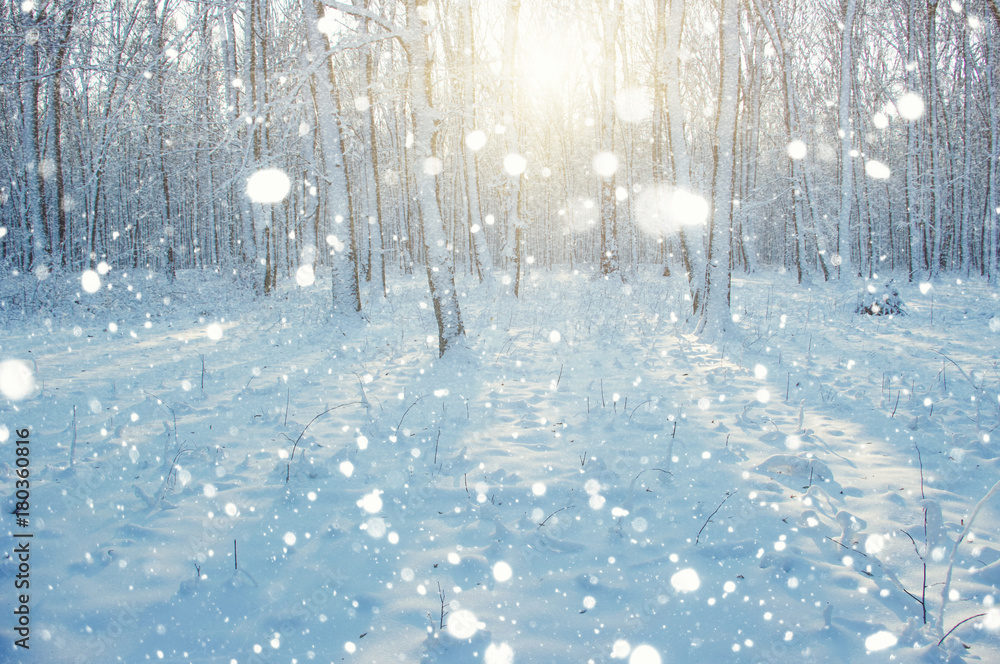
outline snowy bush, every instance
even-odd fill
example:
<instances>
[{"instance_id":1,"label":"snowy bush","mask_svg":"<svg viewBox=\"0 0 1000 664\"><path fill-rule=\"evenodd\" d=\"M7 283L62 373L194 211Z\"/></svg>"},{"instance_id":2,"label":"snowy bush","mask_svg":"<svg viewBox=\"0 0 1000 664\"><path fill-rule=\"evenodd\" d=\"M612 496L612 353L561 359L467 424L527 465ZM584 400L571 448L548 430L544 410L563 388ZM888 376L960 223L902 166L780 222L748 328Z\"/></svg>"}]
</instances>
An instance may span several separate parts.
<instances>
[{"instance_id":1,"label":"snowy bush","mask_svg":"<svg viewBox=\"0 0 1000 664\"><path fill-rule=\"evenodd\" d=\"M903 302L896 287L890 281L878 286L870 282L864 291L858 294L856 310L857 314L880 315L906 315Z\"/></svg>"}]
</instances>

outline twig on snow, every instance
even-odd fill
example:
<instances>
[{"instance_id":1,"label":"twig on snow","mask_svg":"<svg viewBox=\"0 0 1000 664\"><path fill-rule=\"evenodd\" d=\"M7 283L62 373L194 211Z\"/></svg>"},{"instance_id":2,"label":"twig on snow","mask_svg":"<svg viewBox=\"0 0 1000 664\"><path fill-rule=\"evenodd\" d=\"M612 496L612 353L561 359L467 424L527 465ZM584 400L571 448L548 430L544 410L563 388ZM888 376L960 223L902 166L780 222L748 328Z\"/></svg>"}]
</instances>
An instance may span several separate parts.
<instances>
[{"instance_id":1,"label":"twig on snow","mask_svg":"<svg viewBox=\"0 0 1000 664\"><path fill-rule=\"evenodd\" d=\"M941 638L937 644L939 646L941 646L944 640L954 632L958 627L967 622L974 619L987 615L986 613L979 613L963 620L958 623Z\"/></svg>"},{"instance_id":2,"label":"twig on snow","mask_svg":"<svg viewBox=\"0 0 1000 664\"><path fill-rule=\"evenodd\" d=\"M540 528L545 525L545 524L551 517L560 512L574 506L575 505L570 505L561 508L552 513L545 518L538 526Z\"/></svg>"},{"instance_id":3,"label":"twig on snow","mask_svg":"<svg viewBox=\"0 0 1000 664\"><path fill-rule=\"evenodd\" d=\"M286 469L286 484L288 483L290 474L290 465L293 460L297 445L308 429L315 421L324 415L334 410L351 405L358 405L362 402L349 402L328 408L314 417L303 429L294 442L293 446Z\"/></svg>"},{"instance_id":4,"label":"twig on snow","mask_svg":"<svg viewBox=\"0 0 1000 664\"><path fill-rule=\"evenodd\" d=\"M731 492L727 492L725 497L712 513L709 516L699 530L696 537L696 546L699 542L700 536L704 530L711 521L714 516L729 499L739 491L736 489Z\"/></svg>"}]
</instances>

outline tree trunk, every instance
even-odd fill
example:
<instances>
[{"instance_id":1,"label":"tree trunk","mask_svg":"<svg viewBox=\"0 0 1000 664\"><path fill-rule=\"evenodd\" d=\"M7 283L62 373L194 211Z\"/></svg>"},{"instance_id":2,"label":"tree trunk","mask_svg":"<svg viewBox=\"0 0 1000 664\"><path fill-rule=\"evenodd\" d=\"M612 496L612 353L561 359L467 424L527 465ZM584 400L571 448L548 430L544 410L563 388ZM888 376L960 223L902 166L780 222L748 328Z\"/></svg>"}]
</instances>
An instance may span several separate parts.
<instances>
[{"instance_id":1,"label":"tree trunk","mask_svg":"<svg viewBox=\"0 0 1000 664\"><path fill-rule=\"evenodd\" d=\"M372 86L377 76L377 67L371 47L366 53L365 74L366 93L369 99L369 104L367 112L368 136L370 144L372 184L375 196L375 215L377 223L378 237L378 245L377 249L382 293L383 297L388 297L388 290L386 274L385 245L385 236L383 214L382 189L380 175L379 149L375 123L375 106ZM365 20L365 33L368 34L368 21ZM371 1L367 7L371 10Z\"/></svg>"},{"instance_id":2,"label":"tree trunk","mask_svg":"<svg viewBox=\"0 0 1000 664\"><path fill-rule=\"evenodd\" d=\"M838 229L838 253L839 259L838 272L841 277L845 276L852 277L856 276L856 268L852 257L850 244L851 236L850 222L853 203L853 168L850 154L853 140L852 117L850 106L852 86L853 62L852 58L853 28L856 12L856 0L846 0L843 4L843 24L841 38L839 121L840 126L841 160L840 203Z\"/></svg>"},{"instance_id":3,"label":"tree trunk","mask_svg":"<svg viewBox=\"0 0 1000 664\"><path fill-rule=\"evenodd\" d=\"M323 167L322 182L319 188L322 193L326 218L332 222L331 254L332 280L331 292L334 311L361 311L360 295L349 256L351 214L347 178L335 103L331 90L329 65L325 63L313 77L313 86L315 97L316 123L319 133ZM314 57L329 61L325 39L318 31L318 7L314 0L306 0L303 4L309 48Z\"/></svg>"},{"instance_id":4,"label":"tree trunk","mask_svg":"<svg viewBox=\"0 0 1000 664\"><path fill-rule=\"evenodd\" d=\"M493 267L482 218L477 150L467 148L465 154L465 187L467 196L470 236L470 241L473 247L473 254L480 280L486 280ZM462 10L464 31L468 39L463 66L463 83L466 96L463 114L465 136L477 128L475 111L476 97L475 81L476 65L476 43L471 4L467 5L462 4Z\"/></svg>"},{"instance_id":5,"label":"tree trunk","mask_svg":"<svg viewBox=\"0 0 1000 664\"><path fill-rule=\"evenodd\" d=\"M33 10L22 18L23 38L24 75L21 82L22 122L21 138L22 164L26 185L25 197L26 202L28 234L30 238L30 262L26 256L25 263L32 269L47 269L51 264L50 247L44 216L44 207L41 174L42 161L38 139L38 106L39 32L36 12Z\"/></svg>"},{"instance_id":6,"label":"tree trunk","mask_svg":"<svg viewBox=\"0 0 1000 664\"><path fill-rule=\"evenodd\" d=\"M944 158L941 151L938 114L937 53L936 24L937 0L928 0L926 4L927 20L926 32L927 56L926 72L927 78L927 106L929 138L931 146L930 155L931 184L929 189L930 219L933 230L930 272L932 276L937 276L944 265L942 251L944 236L944 207L942 162Z\"/></svg>"},{"instance_id":7,"label":"tree trunk","mask_svg":"<svg viewBox=\"0 0 1000 664\"><path fill-rule=\"evenodd\" d=\"M447 244L447 238L436 193L437 189L436 168L430 168L434 156L432 146L436 130L435 123L436 111L430 107L431 77L429 39L429 27L417 11L417 0L406 0L407 28L403 38L409 61L409 79L410 101L414 130L413 152L416 163L414 170L427 264L426 271L438 329L438 346L440 357L460 339L464 332L455 285L454 265Z\"/></svg>"},{"instance_id":8,"label":"tree trunk","mask_svg":"<svg viewBox=\"0 0 1000 664\"><path fill-rule=\"evenodd\" d=\"M996 283L1000 245L998 216L1000 218L1000 197L997 192L997 187L1000 182L1000 108L1000 99L997 93L998 81L996 65L996 56L993 49L987 49L987 59L989 75L987 83L988 88L989 150L987 173L986 207L983 226L983 247L986 255L983 260L985 273L990 283ZM996 15L998 31L1000 29L1000 10Z\"/></svg>"},{"instance_id":9,"label":"tree trunk","mask_svg":"<svg viewBox=\"0 0 1000 664\"><path fill-rule=\"evenodd\" d=\"M615 155L615 101L617 68L616 47L618 29L621 22L623 4L621 0L611 0L610 4L601 2L601 14L603 34L603 58L601 76L601 151L606 155ZM600 173L601 255L600 259L601 271L604 275L617 274L620 269L619 243L617 222L616 189L616 169L609 167L606 172Z\"/></svg>"},{"instance_id":10,"label":"tree trunk","mask_svg":"<svg viewBox=\"0 0 1000 664\"><path fill-rule=\"evenodd\" d=\"M735 153L740 65L739 0L722 0L720 30L720 49L721 71L716 118L713 178L713 211L710 235L710 251L705 283L705 292L698 329L700 333L724 332L731 325L730 298L731 275L730 270L731 230L733 203L732 191L735 166Z\"/></svg>"},{"instance_id":11,"label":"tree trunk","mask_svg":"<svg viewBox=\"0 0 1000 664\"><path fill-rule=\"evenodd\" d=\"M503 255L504 267L508 267L513 263L514 270L515 296L519 295L520 280L523 263L522 257L521 230L523 221L520 215L520 199L523 175L517 167L521 158L517 123L516 119L517 105L515 74L518 20L521 0L508 0L504 25L503 62L501 74L501 102L507 157L503 160L508 177L508 186L506 194L506 218Z\"/></svg>"}]
</instances>

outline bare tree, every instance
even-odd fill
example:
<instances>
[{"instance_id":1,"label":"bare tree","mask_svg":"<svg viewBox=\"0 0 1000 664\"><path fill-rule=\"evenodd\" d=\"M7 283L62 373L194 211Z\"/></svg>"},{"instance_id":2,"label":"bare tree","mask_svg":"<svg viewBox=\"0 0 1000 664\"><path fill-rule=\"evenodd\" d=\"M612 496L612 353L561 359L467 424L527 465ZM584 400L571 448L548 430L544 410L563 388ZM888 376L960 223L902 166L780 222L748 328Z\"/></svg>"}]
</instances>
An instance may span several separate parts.
<instances>
[{"instance_id":1,"label":"bare tree","mask_svg":"<svg viewBox=\"0 0 1000 664\"><path fill-rule=\"evenodd\" d=\"M732 195L735 166L736 131L738 115L738 100L740 65L739 0L722 0L720 23L720 54L721 66L714 142L712 216L710 235L710 251L705 282L705 292L698 329L705 334L726 330L731 323L730 304L731 273L730 268L731 230L733 207Z\"/></svg>"},{"instance_id":2,"label":"bare tree","mask_svg":"<svg viewBox=\"0 0 1000 664\"><path fill-rule=\"evenodd\" d=\"M435 112L430 103L432 81L430 52L431 28L428 19L426 5L418 4L416 0L406 0L406 29L401 38L409 59L409 91L413 125L416 191L427 262L426 271L438 328L439 354L442 355L464 335L464 331L455 284L454 266L437 198L437 176L440 172L440 158L434 155L432 148L435 132Z\"/></svg>"},{"instance_id":3,"label":"bare tree","mask_svg":"<svg viewBox=\"0 0 1000 664\"><path fill-rule=\"evenodd\" d=\"M332 255L332 296L334 309L361 311L361 303L355 269L351 264L347 246L350 241L351 214L348 184L338 120L338 113L331 90L330 60L327 46L319 31L317 5L314 0L303 0L303 6L308 42L316 67L312 82L316 113L315 122L319 132L323 169L321 173L325 215L333 222L333 236L330 240Z\"/></svg>"},{"instance_id":4,"label":"bare tree","mask_svg":"<svg viewBox=\"0 0 1000 664\"><path fill-rule=\"evenodd\" d=\"M856 271L851 251L851 212L854 204L852 151L854 134L851 120L852 114L850 106L854 64L852 58L853 30L857 9L857 0L842 0L842 28L840 63L839 127L841 148L840 152L841 166L839 222L837 231L838 237L839 275L854 276Z\"/></svg>"},{"instance_id":5,"label":"bare tree","mask_svg":"<svg viewBox=\"0 0 1000 664\"><path fill-rule=\"evenodd\" d=\"M601 148L603 155L615 155L615 97L617 81L617 60L616 53L617 35L622 16L623 4L621 0L599 3L603 36L603 58L600 78L601 96ZM600 260L601 272L605 275L617 273L620 267L615 175L617 170L617 164L612 163L617 159L604 158L612 164L606 164L605 172L597 174L601 177L600 188L601 252Z\"/></svg>"}]
</instances>

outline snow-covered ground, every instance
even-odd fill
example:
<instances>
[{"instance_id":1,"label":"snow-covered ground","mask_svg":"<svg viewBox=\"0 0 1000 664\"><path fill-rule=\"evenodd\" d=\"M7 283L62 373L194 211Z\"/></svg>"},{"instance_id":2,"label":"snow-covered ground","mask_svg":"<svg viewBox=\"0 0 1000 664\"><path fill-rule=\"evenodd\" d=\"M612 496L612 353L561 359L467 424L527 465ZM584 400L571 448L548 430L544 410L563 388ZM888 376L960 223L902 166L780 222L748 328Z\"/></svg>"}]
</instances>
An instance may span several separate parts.
<instances>
[{"instance_id":1,"label":"snow-covered ground","mask_svg":"<svg viewBox=\"0 0 1000 664\"><path fill-rule=\"evenodd\" d=\"M425 276L396 275L390 298L368 297L363 319L329 319L327 278L305 289L290 281L276 297L254 301L215 274L185 273L173 284L141 272L107 274L98 295L60 285L48 310L29 317L4 309L0 360L21 360L0 370L5 395L29 391L24 399L0 401L0 469L6 552L13 550L16 430L31 430L31 651L13 647L14 559L0 566L4 619L0 621L0 660L16 662L597 662L1000 661L1000 494L981 501L1000 478L1000 302L997 290L975 279L897 284L909 315L873 317L854 313L862 283L797 285L788 275L761 274L734 279L735 331L714 339L689 336L678 319L684 307L682 281L660 279L654 267L620 281L594 280L589 273L533 271L518 301L507 285L460 281L467 342L438 361L436 331Z\"/></svg>"}]
</instances>

